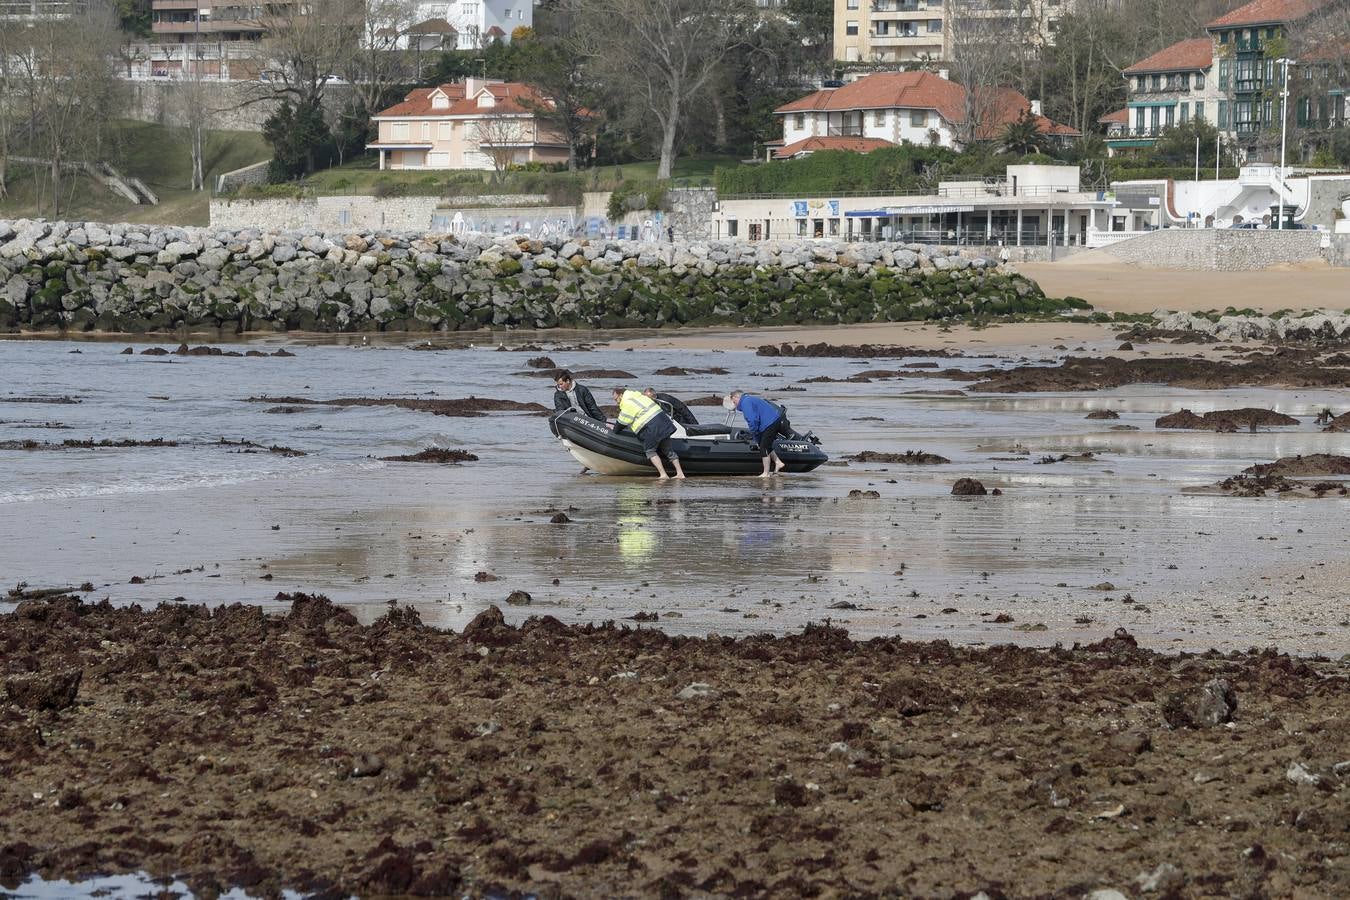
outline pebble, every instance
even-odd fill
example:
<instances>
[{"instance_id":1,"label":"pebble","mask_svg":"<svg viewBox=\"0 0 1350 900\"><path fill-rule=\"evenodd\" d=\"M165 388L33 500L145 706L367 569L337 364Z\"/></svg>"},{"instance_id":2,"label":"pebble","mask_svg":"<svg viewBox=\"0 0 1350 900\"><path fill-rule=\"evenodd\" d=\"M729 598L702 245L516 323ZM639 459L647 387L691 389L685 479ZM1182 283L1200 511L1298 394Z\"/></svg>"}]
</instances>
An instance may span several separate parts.
<instances>
[{"instance_id":1,"label":"pebble","mask_svg":"<svg viewBox=\"0 0 1350 900\"><path fill-rule=\"evenodd\" d=\"M710 697L715 695L715 692L711 685L701 682L693 682L678 692L676 698L682 700L688 700L703 697Z\"/></svg>"}]
</instances>

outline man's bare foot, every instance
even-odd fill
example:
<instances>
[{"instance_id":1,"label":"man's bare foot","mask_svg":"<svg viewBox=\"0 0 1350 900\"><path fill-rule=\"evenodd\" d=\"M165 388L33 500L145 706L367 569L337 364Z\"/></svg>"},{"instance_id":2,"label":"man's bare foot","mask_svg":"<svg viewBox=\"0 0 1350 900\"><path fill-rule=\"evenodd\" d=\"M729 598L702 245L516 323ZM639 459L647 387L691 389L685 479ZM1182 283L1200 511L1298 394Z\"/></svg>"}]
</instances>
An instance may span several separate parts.
<instances>
[{"instance_id":1,"label":"man's bare foot","mask_svg":"<svg viewBox=\"0 0 1350 900\"><path fill-rule=\"evenodd\" d=\"M684 473L679 473L674 476L675 479L680 480L684 480L686 477Z\"/></svg>"},{"instance_id":2,"label":"man's bare foot","mask_svg":"<svg viewBox=\"0 0 1350 900\"><path fill-rule=\"evenodd\" d=\"M766 472L762 473L758 477L762 479L766 479L770 477L770 473Z\"/></svg>"},{"instance_id":3,"label":"man's bare foot","mask_svg":"<svg viewBox=\"0 0 1350 900\"><path fill-rule=\"evenodd\" d=\"M782 472L786 469L786 464L778 464L774 470L774 474L778 474Z\"/></svg>"},{"instance_id":4,"label":"man's bare foot","mask_svg":"<svg viewBox=\"0 0 1350 900\"><path fill-rule=\"evenodd\" d=\"M658 480L660 481L664 481L669 480L669 476L665 475L666 474L662 474L658 476Z\"/></svg>"}]
</instances>

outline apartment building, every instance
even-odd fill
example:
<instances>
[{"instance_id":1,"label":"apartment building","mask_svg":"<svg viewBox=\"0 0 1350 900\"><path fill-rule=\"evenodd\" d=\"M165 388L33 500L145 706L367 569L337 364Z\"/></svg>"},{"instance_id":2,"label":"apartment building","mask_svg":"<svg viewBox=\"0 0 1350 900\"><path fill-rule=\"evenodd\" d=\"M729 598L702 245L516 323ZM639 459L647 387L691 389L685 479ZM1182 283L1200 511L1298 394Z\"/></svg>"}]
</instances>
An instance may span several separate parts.
<instances>
[{"instance_id":1,"label":"apartment building","mask_svg":"<svg viewBox=\"0 0 1350 900\"><path fill-rule=\"evenodd\" d=\"M865 151L905 143L959 148L966 118L966 88L940 75L924 71L876 73L839 87L822 89L774 110L783 120L783 141L771 145L775 159L789 159L821 150ZM984 116L976 132L981 139L997 140L1002 130L1023 116L1031 116L1042 133L1054 141L1070 141L1080 136L1076 130L1041 116L1039 106L1014 89L989 87L978 105Z\"/></svg>"},{"instance_id":2,"label":"apartment building","mask_svg":"<svg viewBox=\"0 0 1350 900\"><path fill-rule=\"evenodd\" d=\"M84 11L87 7L85 0L0 0L0 23L11 22L32 22L57 19L64 19Z\"/></svg>"},{"instance_id":3,"label":"apartment building","mask_svg":"<svg viewBox=\"0 0 1350 900\"><path fill-rule=\"evenodd\" d=\"M834 58L844 62L905 63L947 59L951 57L950 18L959 16L978 21L981 31L1006 31L1007 35L1035 44L1053 42L1053 22L1074 0L835 0Z\"/></svg>"},{"instance_id":4,"label":"apartment building","mask_svg":"<svg viewBox=\"0 0 1350 900\"><path fill-rule=\"evenodd\" d=\"M521 164L531 162L566 163L569 151L565 139L537 119L534 110L550 101L526 84L471 78L464 81L411 91L404 100L372 117L378 128L378 140L366 146L379 154L379 169L467 169L492 170L502 163Z\"/></svg>"},{"instance_id":5,"label":"apartment building","mask_svg":"<svg viewBox=\"0 0 1350 900\"><path fill-rule=\"evenodd\" d=\"M265 30L264 19L274 14L275 7L232 0L216 3L211 0L151 0L151 29L159 43L176 43L254 41L260 38Z\"/></svg>"},{"instance_id":6,"label":"apartment building","mask_svg":"<svg viewBox=\"0 0 1350 900\"><path fill-rule=\"evenodd\" d=\"M1254 0L1207 24L1205 36L1182 40L1124 69L1129 95L1127 108L1106 121L1108 149L1114 154L1150 148L1164 130L1196 118L1208 120L1250 152L1261 133L1279 130L1283 118L1284 58L1291 57L1289 77L1292 108L1288 126L1324 130L1346 125L1350 114L1346 99L1348 83L1344 37L1326 29L1320 15L1331 10L1339 0Z\"/></svg>"},{"instance_id":7,"label":"apartment building","mask_svg":"<svg viewBox=\"0 0 1350 900\"><path fill-rule=\"evenodd\" d=\"M1255 0L1205 25L1216 56L1218 88L1225 98L1218 103L1217 126L1245 143L1263 130L1280 127L1282 106L1279 94L1284 85L1284 67L1276 60L1287 52L1291 27L1305 27L1308 20L1334 4L1329 0ZM1296 68L1293 77L1299 77Z\"/></svg>"},{"instance_id":8,"label":"apartment building","mask_svg":"<svg viewBox=\"0 0 1350 900\"><path fill-rule=\"evenodd\" d=\"M1165 129L1196 119L1216 120L1222 95L1214 75L1214 51L1210 39L1206 37L1180 41L1126 68L1123 73L1126 80L1129 97L1122 126L1107 135L1108 150L1113 154L1151 148Z\"/></svg>"}]
</instances>

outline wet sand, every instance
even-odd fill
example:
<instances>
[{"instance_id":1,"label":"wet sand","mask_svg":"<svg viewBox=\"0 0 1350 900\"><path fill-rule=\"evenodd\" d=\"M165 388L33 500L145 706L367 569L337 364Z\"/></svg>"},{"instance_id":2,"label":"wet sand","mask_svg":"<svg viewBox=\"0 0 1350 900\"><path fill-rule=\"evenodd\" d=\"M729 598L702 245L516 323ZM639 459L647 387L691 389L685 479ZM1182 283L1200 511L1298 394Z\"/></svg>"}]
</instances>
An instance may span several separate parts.
<instances>
[{"instance_id":1,"label":"wet sand","mask_svg":"<svg viewBox=\"0 0 1350 900\"><path fill-rule=\"evenodd\" d=\"M49 877L138 870L181 878L203 897L237 884L262 897L289 886L319 896L826 896L1081 896L1098 889L1169 896L1345 897L1350 891L1345 836L1350 825L1350 693L1345 662L1295 660L1272 652L1184 657L1143 652L1124 634L1075 650L966 649L886 638L857 644L839 629L817 627L787 638L681 639L656 631L567 626L546 617L510 629L489 609L458 636L427 627L399 606L368 627L326 602L296 596L282 618L249 607L118 609L63 600L33 601L0 619L0 652L9 704L0 708L0 886L15 887L31 871Z\"/></svg>"}]
</instances>

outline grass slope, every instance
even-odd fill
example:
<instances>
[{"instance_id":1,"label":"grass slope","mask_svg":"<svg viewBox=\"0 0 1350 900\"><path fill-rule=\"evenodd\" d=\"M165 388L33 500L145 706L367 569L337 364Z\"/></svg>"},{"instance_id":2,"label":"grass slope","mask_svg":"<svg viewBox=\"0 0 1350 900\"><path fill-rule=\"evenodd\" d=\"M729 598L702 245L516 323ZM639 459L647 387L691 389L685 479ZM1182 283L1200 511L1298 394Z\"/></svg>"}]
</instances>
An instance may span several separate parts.
<instances>
[{"instance_id":1,"label":"grass slope","mask_svg":"<svg viewBox=\"0 0 1350 900\"><path fill-rule=\"evenodd\" d=\"M115 221L187 225L207 225L209 193L188 191L191 164L187 146L176 130L157 124L127 121L118 124L112 135L113 151L107 156L123 174L140 178L161 198L158 206L132 204L86 176L69 177L62 218L70 220ZM209 185L218 174L270 158L270 151L258 132L214 131L208 135L204 164ZM50 207L39 208L39 186L30 167L10 166L9 194L0 204L0 218L48 216Z\"/></svg>"}]
</instances>

